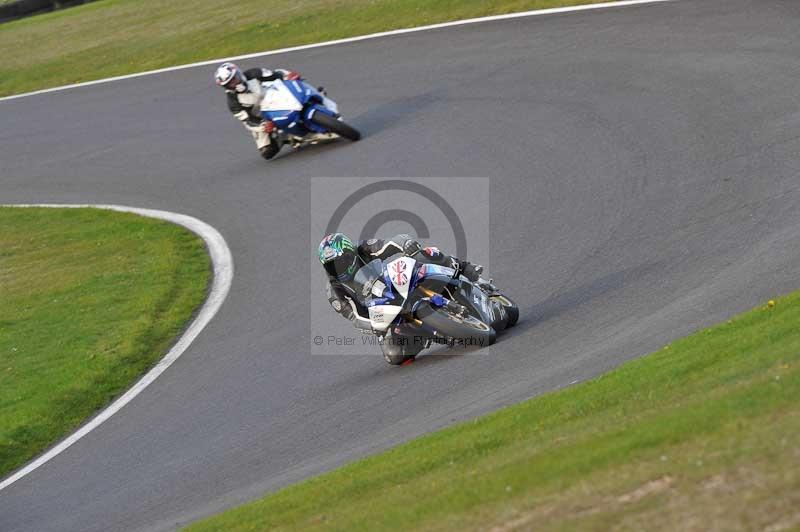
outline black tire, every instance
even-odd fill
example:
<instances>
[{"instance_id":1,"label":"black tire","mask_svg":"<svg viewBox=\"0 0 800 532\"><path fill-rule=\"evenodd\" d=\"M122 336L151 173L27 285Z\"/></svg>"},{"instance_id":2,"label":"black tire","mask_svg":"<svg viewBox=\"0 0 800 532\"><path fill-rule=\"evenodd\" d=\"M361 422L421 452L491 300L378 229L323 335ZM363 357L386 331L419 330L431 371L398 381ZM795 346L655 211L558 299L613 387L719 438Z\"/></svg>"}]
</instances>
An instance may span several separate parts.
<instances>
[{"instance_id":1,"label":"black tire","mask_svg":"<svg viewBox=\"0 0 800 532\"><path fill-rule=\"evenodd\" d=\"M392 349L393 342L396 340L390 336L388 338L384 337L381 341L381 348L384 359L391 365L401 365L406 362L415 358L419 351L418 350L412 354L409 351L409 345L402 343ZM385 343L387 342L391 343L388 345Z\"/></svg>"},{"instance_id":2,"label":"black tire","mask_svg":"<svg viewBox=\"0 0 800 532\"><path fill-rule=\"evenodd\" d=\"M401 365L406 362L415 358L415 356L401 355L388 355L384 354L384 359L391 365Z\"/></svg>"},{"instance_id":3,"label":"black tire","mask_svg":"<svg viewBox=\"0 0 800 532\"><path fill-rule=\"evenodd\" d=\"M517 322L519 317L519 310L517 305L509 298L503 295L496 295L494 296L490 297L504 307L505 310L508 317L506 327L510 327L514 326Z\"/></svg>"},{"instance_id":4,"label":"black tire","mask_svg":"<svg viewBox=\"0 0 800 532\"><path fill-rule=\"evenodd\" d=\"M342 137L352 141L358 141L361 137L360 132L344 122L324 113L318 111L314 113L311 119L312 122L321 127Z\"/></svg>"},{"instance_id":5,"label":"black tire","mask_svg":"<svg viewBox=\"0 0 800 532\"><path fill-rule=\"evenodd\" d=\"M494 344L496 337L496 331L490 326L470 315L464 316L458 316L443 308L436 309L429 307L431 312L421 318L427 327L435 330L438 336L453 339L468 341L475 345L483 347Z\"/></svg>"}]
</instances>

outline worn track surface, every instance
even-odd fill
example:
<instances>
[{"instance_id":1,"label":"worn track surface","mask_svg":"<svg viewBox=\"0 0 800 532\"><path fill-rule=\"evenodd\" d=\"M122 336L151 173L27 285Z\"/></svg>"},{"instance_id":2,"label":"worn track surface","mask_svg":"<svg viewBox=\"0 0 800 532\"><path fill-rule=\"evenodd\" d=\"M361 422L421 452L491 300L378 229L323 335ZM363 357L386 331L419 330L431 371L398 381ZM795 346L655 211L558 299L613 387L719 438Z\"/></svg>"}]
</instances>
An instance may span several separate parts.
<instances>
[{"instance_id":1,"label":"worn track surface","mask_svg":"<svg viewBox=\"0 0 800 532\"><path fill-rule=\"evenodd\" d=\"M0 493L0 531L165 530L432 430L601 373L683 335L800 286L800 39L800 3L793 0L681 0L669 3L478 24L268 57L268 65L289 66L324 84L365 136L364 141L307 149L265 164L227 111L207 66L0 103L0 202L89 202L147 207L191 214L217 227L229 241L237 272L226 305L185 355L131 404L72 448ZM522 323L478 356L426 356L407 368L391 368L377 357L309 357L307 282L315 259L308 245L310 178L317 176L486 176L492 179L493 274L521 304Z\"/></svg>"}]
</instances>

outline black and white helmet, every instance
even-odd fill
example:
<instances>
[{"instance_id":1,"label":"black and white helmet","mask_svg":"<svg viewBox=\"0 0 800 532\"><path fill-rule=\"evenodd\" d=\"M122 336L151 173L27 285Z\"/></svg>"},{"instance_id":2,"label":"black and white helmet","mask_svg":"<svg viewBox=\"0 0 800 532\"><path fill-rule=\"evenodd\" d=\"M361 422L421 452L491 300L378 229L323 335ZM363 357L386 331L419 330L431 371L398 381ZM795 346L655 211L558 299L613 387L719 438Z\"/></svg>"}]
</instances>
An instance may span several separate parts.
<instances>
[{"instance_id":1,"label":"black and white helmet","mask_svg":"<svg viewBox=\"0 0 800 532\"><path fill-rule=\"evenodd\" d=\"M230 91L241 92L245 92L247 88L246 83L246 79L240 68L235 64L231 62L225 62L216 69L214 77L216 84Z\"/></svg>"}]
</instances>

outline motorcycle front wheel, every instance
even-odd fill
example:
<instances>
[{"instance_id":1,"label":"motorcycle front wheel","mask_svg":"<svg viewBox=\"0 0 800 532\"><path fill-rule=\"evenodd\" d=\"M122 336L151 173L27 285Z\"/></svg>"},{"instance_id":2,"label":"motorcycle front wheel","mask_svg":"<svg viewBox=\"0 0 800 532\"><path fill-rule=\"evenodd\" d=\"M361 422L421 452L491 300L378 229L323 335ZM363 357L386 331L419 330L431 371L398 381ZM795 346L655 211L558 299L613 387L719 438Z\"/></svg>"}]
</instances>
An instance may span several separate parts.
<instances>
[{"instance_id":1,"label":"motorcycle front wheel","mask_svg":"<svg viewBox=\"0 0 800 532\"><path fill-rule=\"evenodd\" d=\"M481 347L492 345L496 339L496 332L492 327L470 315L461 316L455 314L446 308L437 308L429 307L430 313L420 317L428 329L433 329L438 337L462 341L467 345L473 345Z\"/></svg>"},{"instance_id":2,"label":"motorcycle front wheel","mask_svg":"<svg viewBox=\"0 0 800 532\"><path fill-rule=\"evenodd\" d=\"M342 137L352 141L357 141L362 137L359 131L344 122L324 113L318 111L314 113L311 119L312 122L321 127Z\"/></svg>"}]
</instances>

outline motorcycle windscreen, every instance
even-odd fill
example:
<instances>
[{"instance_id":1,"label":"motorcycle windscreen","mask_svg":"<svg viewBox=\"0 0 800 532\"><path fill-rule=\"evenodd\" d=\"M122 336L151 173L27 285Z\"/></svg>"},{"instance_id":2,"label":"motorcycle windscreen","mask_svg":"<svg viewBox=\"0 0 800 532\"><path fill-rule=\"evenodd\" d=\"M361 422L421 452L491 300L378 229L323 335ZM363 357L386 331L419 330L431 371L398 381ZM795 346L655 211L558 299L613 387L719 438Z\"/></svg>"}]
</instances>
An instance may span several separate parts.
<instances>
[{"instance_id":1,"label":"motorcycle windscreen","mask_svg":"<svg viewBox=\"0 0 800 532\"><path fill-rule=\"evenodd\" d=\"M337 104L332 100L326 96L322 96L323 105L334 113L338 115L339 111L338 108L338 104Z\"/></svg>"},{"instance_id":2,"label":"motorcycle windscreen","mask_svg":"<svg viewBox=\"0 0 800 532\"><path fill-rule=\"evenodd\" d=\"M312 86L302 80L286 81L286 86L293 94L297 99L305 105L313 98L318 98L324 108L334 115L339 115L338 106L333 100L322 94Z\"/></svg>"},{"instance_id":3,"label":"motorcycle windscreen","mask_svg":"<svg viewBox=\"0 0 800 532\"><path fill-rule=\"evenodd\" d=\"M359 300L363 305L367 306L372 299L383 297L386 286L381 280L383 276L382 262L378 259L376 259L358 269L353 281L354 288Z\"/></svg>"}]
</instances>

